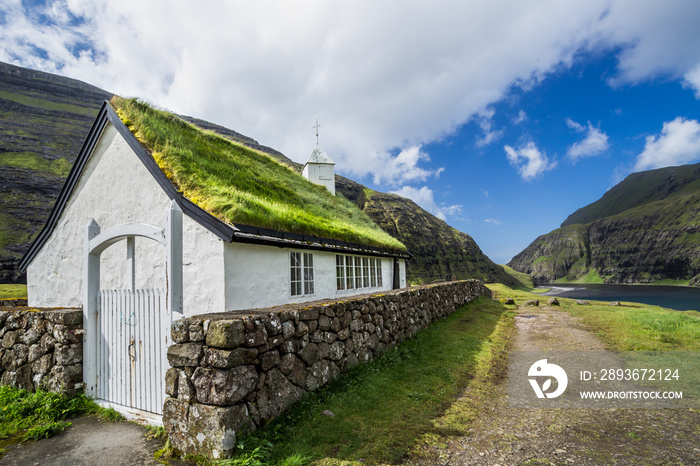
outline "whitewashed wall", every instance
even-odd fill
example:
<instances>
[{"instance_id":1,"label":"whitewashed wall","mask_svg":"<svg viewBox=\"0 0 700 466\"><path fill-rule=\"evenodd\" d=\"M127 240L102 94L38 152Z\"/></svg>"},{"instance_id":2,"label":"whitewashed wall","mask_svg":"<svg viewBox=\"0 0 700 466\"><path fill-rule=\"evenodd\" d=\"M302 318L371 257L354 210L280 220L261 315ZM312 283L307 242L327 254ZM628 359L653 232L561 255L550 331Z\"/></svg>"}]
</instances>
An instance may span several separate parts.
<instances>
[{"instance_id":1,"label":"whitewashed wall","mask_svg":"<svg viewBox=\"0 0 700 466\"><path fill-rule=\"evenodd\" d=\"M51 236L29 266L27 272L29 305L36 307L82 307L84 229L90 218L95 218L103 231L125 223L137 222L163 226L169 199L126 142L111 124L107 125ZM183 257L184 307L186 315L220 311L224 306L223 277L223 241L185 215L183 219ZM164 288L164 247L154 241L136 238L136 277L135 284L137 288ZM101 256L101 288L126 288L126 242L122 241L108 248Z\"/></svg>"},{"instance_id":2,"label":"whitewashed wall","mask_svg":"<svg viewBox=\"0 0 700 466\"><path fill-rule=\"evenodd\" d=\"M361 293L393 289L393 258L382 258L383 286L358 290L336 291L335 253L323 251L297 250L301 252L312 252L314 257L314 285L315 291L314 295L292 296L290 286L290 253L293 249L238 243L225 244L226 310L256 309L290 303L297 303L343 296L349 296ZM402 287L406 286L404 260L400 260Z\"/></svg>"}]
</instances>

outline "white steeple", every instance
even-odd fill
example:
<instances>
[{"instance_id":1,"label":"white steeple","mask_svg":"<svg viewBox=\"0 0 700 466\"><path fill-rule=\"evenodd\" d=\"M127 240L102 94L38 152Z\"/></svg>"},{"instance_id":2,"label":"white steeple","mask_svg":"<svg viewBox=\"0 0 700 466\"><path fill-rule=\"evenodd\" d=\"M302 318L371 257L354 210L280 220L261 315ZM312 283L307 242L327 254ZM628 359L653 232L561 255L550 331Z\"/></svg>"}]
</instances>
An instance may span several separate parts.
<instances>
[{"instance_id":1,"label":"white steeple","mask_svg":"<svg viewBox=\"0 0 700 466\"><path fill-rule=\"evenodd\" d=\"M318 119L315 124L317 142L316 146L309 157L302 170L302 174L305 178L313 183L325 186L335 196L335 190L334 161L318 146Z\"/></svg>"}]
</instances>

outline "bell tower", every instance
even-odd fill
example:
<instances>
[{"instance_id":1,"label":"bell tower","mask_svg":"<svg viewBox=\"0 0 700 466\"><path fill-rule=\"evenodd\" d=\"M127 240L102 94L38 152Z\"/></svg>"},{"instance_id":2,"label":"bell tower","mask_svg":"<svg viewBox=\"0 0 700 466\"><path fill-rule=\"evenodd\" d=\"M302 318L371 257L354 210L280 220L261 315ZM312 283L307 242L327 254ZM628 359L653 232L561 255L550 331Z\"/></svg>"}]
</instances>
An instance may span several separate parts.
<instances>
[{"instance_id":1,"label":"bell tower","mask_svg":"<svg viewBox=\"0 0 700 466\"><path fill-rule=\"evenodd\" d=\"M316 145L304 166L301 174L308 180L315 184L322 185L326 187L335 196L335 186L334 161L318 146L318 129L320 126L317 119L314 127L316 130Z\"/></svg>"}]
</instances>

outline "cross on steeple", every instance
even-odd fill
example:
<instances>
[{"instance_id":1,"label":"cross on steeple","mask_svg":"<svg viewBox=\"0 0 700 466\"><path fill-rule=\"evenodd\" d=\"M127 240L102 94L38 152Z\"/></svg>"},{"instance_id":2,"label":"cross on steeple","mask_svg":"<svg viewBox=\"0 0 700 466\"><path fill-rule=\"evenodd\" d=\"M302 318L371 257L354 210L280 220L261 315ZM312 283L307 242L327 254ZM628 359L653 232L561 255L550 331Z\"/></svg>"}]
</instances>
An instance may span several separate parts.
<instances>
[{"instance_id":1,"label":"cross on steeple","mask_svg":"<svg viewBox=\"0 0 700 466\"><path fill-rule=\"evenodd\" d=\"M317 118L316 120L316 124L313 128L317 129L316 130L316 134L317 144L318 146L318 135L319 137L318 129L321 125L319 124Z\"/></svg>"}]
</instances>

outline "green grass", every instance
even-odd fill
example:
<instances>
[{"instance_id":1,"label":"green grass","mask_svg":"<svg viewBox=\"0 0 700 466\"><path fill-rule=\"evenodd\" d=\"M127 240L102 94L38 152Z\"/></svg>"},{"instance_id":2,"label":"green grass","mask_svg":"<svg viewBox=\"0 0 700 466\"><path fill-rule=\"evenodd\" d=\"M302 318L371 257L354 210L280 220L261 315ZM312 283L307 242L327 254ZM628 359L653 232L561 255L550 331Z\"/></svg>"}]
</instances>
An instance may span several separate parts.
<instances>
[{"instance_id":1,"label":"green grass","mask_svg":"<svg viewBox=\"0 0 700 466\"><path fill-rule=\"evenodd\" d=\"M676 286L690 286L690 280L663 279L650 284L653 285Z\"/></svg>"},{"instance_id":2,"label":"green grass","mask_svg":"<svg viewBox=\"0 0 700 466\"><path fill-rule=\"evenodd\" d=\"M405 246L382 230L362 211L341 195L333 196L323 187L310 183L297 173L266 154L251 149L210 132L204 131L168 113L154 109L134 99L128 100L115 97L112 101L120 117L142 144L150 150L157 163L168 177L183 194L196 204L224 221L328 238L405 251Z\"/></svg>"},{"instance_id":3,"label":"green grass","mask_svg":"<svg viewBox=\"0 0 700 466\"><path fill-rule=\"evenodd\" d=\"M0 444L4 446L21 441L36 440L49 437L64 430L72 424L68 420L77 416L87 414L95 414L107 420L116 420L123 419L120 415L114 416L111 410L105 410L82 394L71 396L40 390L32 392L8 386L0 386Z\"/></svg>"},{"instance_id":4,"label":"green grass","mask_svg":"<svg viewBox=\"0 0 700 466\"><path fill-rule=\"evenodd\" d=\"M524 286L520 288L530 290L535 286L532 279L529 275L525 273L519 272L510 267L506 265L500 265L504 270L504 271L510 275L518 281Z\"/></svg>"},{"instance_id":5,"label":"green grass","mask_svg":"<svg viewBox=\"0 0 700 466\"><path fill-rule=\"evenodd\" d=\"M604 283L604 279L599 275L598 271L594 269L590 269L587 274L580 278L576 280L576 283L585 283L600 284Z\"/></svg>"},{"instance_id":6,"label":"green grass","mask_svg":"<svg viewBox=\"0 0 700 466\"><path fill-rule=\"evenodd\" d=\"M577 305L575 299L557 298L562 310L582 319L582 322L598 335L611 351L700 351L700 312L670 310L657 306L634 303L622 303L624 306L612 306L605 302L589 300L590 305ZM531 299L538 299L538 295L514 289L498 284L492 285L487 285L500 297L513 297L518 304Z\"/></svg>"},{"instance_id":7,"label":"green grass","mask_svg":"<svg viewBox=\"0 0 700 466\"><path fill-rule=\"evenodd\" d=\"M67 176L71 168L71 164L68 160L61 158L54 160L47 160L41 155L30 152L11 152L0 155L0 166L8 166L22 168L26 168L39 171L48 172L63 177Z\"/></svg>"},{"instance_id":8,"label":"green grass","mask_svg":"<svg viewBox=\"0 0 700 466\"><path fill-rule=\"evenodd\" d=\"M0 99L4 99L25 105L53 110L69 112L84 115L95 116L95 109L64 103L56 102L37 97L32 97L28 95L16 93L0 90Z\"/></svg>"},{"instance_id":9,"label":"green grass","mask_svg":"<svg viewBox=\"0 0 700 466\"><path fill-rule=\"evenodd\" d=\"M240 454L227 464L341 464L346 461L362 461L368 464L397 463L410 454L419 456L422 445L446 441L453 436L463 434L465 426L473 419L475 402L463 409L454 409L457 398L466 388L491 383L496 375L504 373L506 348L514 331L513 315L501 304L486 298L481 298L417 334L414 338L386 351L380 358L368 364L360 364L328 386L307 396L287 413L250 437L241 439L239 443ZM320 414L325 410L331 410L336 416L332 418Z\"/></svg>"},{"instance_id":10,"label":"green grass","mask_svg":"<svg viewBox=\"0 0 700 466\"><path fill-rule=\"evenodd\" d=\"M641 207L638 212L645 211L647 205L653 204L659 201L668 201L666 205L670 207L674 205L678 206L681 213L684 208L682 198L689 194L697 193L700 188L700 178L695 175L698 164L678 167L671 167L634 173L620 183L609 190L597 201L579 210L570 216L562 225L567 225L575 223L588 223L605 217L612 216ZM670 176L673 171L674 180L683 187L676 191L669 192L666 188Z\"/></svg>"},{"instance_id":11,"label":"green grass","mask_svg":"<svg viewBox=\"0 0 700 466\"><path fill-rule=\"evenodd\" d=\"M21 284L0 284L0 299L8 299L27 298L27 285Z\"/></svg>"},{"instance_id":12,"label":"green grass","mask_svg":"<svg viewBox=\"0 0 700 466\"><path fill-rule=\"evenodd\" d=\"M23 228L27 226L25 222L9 214L0 211L0 255L5 256L5 255L10 256L12 253L4 249L13 244L28 241L30 234Z\"/></svg>"}]
</instances>

